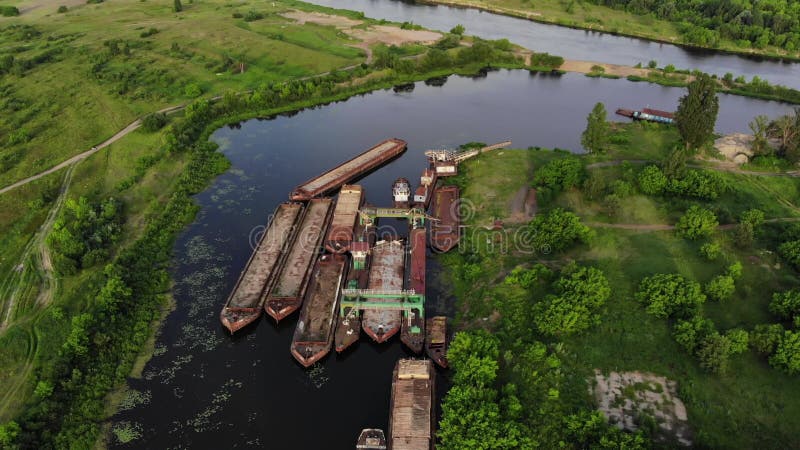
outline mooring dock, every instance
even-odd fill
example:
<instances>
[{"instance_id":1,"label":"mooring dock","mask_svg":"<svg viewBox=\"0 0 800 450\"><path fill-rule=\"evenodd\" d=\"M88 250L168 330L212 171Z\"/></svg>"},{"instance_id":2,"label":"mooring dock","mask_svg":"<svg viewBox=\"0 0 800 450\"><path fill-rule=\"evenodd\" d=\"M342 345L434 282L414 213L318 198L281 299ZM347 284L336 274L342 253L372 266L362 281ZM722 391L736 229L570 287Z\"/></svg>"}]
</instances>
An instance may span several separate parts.
<instances>
[{"instance_id":1,"label":"mooring dock","mask_svg":"<svg viewBox=\"0 0 800 450\"><path fill-rule=\"evenodd\" d=\"M258 244L247 263L231 293L220 315L221 322L233 333L260 317L264 296L269 289L275 273L280 270L282 258L293 239L295 227L302 215L303 205L298 203L282 203L277 208Z\"/></svg>"},{"instance_id":2,"label":"mooring dock","mask_svg":"<svg viewBox=\"0 0 800 450\"><path fill-rule=\"evenodd\" d=\"M318 259L309 283L309 288L295 330L291 347L291 353L304 367L308 367L329 353L332 344L337 310L338 298L341 290L347 265L347 257L343 255L323 255Z\"/></svg>"},{"instance_id":3,"label":"mooring dock","mask_svg":"<svg viewBox=\"0 0 800 450\"><path fill-rule=\"evenodd\" d=\"M435 373L430 360L420 360L400 359L394 368L390 408L389 427L389 448L396 450L430 450L433 441L434 419L433 406L435 394Z\"/></svg>"},{"instance_id":4,"label":"mooring dock","mask_svg":"<svg viewBox=\"0 0 800 450\"><path fill-rule=\"evenodd\" d=\"M328 198L319 198L310 201L296 234L293 244L271 290L267 294L266 302L264 307L267 313L277 321L281 320L299 308L307 286L313 263L320 250L323 238L330 218L332 199Z\"/></svg>"},{"instance_id":5,"label":"mooring dock","mask_svg":"<svg viewBox=\"0 0 800 450\"><path fill-rule=\"evenodd\" d=\"M291 199L297 201L305 201L324 194L340 187L344 184L384 164L405 151L407 145L405 141L393 138L383 141L355 157L324 173L296 187L290 194Z\"/></svg>"},{"instance_id":6,"label":"mooring dock","mask_svg":"<svg viewBox=\"0 0 800 450\"><path fill-rule=\"evenodd\" d=\"M354 239L355 229L357 227L359 218L359 210L364 201L364 194L361 185L344 185L339 192L331 223L326 239L325 246L327 250L333 253L343 253L350 250L350 246Z\"/></svg>"},{"instance_id":7,"label":"mooring dock","mask_svg":"<svg viewBox=\"0 0 800 450\"><path fill-rule=\"evenodd\" d=\"M401 292L403 287L404 275L405 248L401 240L380 241L373 247L371 263L369 274L368 291L374 291L379 294L383 291L394 292ZM377 303L368 308L365 307L362 319L362 328L372 339L379 343L385 342L400 330L401 322L401 310L388 307L383 309L379 303L392 302L392 298L382 295L370 296L369 292L364 292L367 302Z\"/></svg>"},{"instance_id":8,"label":"mooring dock","mask_svg":"<svg viewBox=\"0 0 800 450\"><path fill-rule=\"evenodd\" d=\"M406 285L408 289L418 294L425 295L426 289L426 228L416 228L409 231L408 249L409 253ZM401 341L411 350L416 353L421 353L425 338L425 322L424 314L416 310L404 310L401 328Z\"/></svg>"}]
</instances>

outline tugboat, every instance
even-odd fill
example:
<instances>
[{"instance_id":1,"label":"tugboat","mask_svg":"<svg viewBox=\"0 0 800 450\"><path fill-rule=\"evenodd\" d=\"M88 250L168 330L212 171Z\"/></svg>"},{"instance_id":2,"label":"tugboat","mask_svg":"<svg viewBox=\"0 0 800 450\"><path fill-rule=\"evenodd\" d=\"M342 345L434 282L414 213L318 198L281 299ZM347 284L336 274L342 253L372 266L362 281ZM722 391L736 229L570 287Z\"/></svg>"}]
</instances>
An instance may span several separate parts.
<instances>
[{"instance_id":1,"label":"tugboat","mask_svg":"<svg viewBox=\"0 0 800 450\"><path fill-rule=\"evenodd\" d=\"M409 199L411 195L411 191L409 181L408 179L402 177L399 178L393 183L392 192L394 203L394 208L409 208Z\"/></svg>"},{"instance_id":2,"label":"tugboat","mask_svg":"<svg viewBox=\"0 0 800 450\"><path fill-rule=\"evenodd\" d=\"M359 436L356 447L357 450L387 450L387 442L383 430L379 429L363 429Z\"/></svg>"}]
</instances>

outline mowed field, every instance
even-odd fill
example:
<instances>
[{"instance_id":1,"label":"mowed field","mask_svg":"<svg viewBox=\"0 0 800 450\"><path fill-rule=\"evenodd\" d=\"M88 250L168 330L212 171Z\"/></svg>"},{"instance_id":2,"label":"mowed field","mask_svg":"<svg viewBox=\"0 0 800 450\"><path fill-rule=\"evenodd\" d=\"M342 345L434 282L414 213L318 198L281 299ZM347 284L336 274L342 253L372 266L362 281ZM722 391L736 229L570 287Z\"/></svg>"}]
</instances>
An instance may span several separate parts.
<instances>
[{"instance_id":1,"label":"mowed field","mask_svg":"<svg viewBox=\"0 0 800 450\"><path fill-rule=\"evenodd\" d=\"M779 321L768 309L773 293L800 287L796 271L770 250L774 245L770 225L752 247L743 249L736 245L732 229L720 229L709 239L691 242L676 235L672 230L652 231L648 225L674 225L688 205L699 204L716 212L722 224L732 223L744 209L761 208L769 219L798 219L800 178L720 173L732 188L715 201L703 202L632 194L611 217L597 199L588 199L582 190L569 190L551 198L539 198L539 213L558 207L573 211L593 230L588 243L559 254L533 254L524 248L524 224L506 223L501 240L496 232L485 231L493 220L511 218L515 193L532 185L535 171L549 160L570 156L548 150L506 150L484 155L462 164L461 175L454 181L462 187L462 198L475 207L467 216L466 243L483 257L443 255L444 264L451 267L463 267L480 260L476 288L459 294L459 321L461 328L482 327L498 319L498 303L508 288L501 282L511 269L540 262L557 269L572 261L602 269L613 291L601 314L600 323L581 334L549 340L564 353L571 386L562 392L567 403L593 405L593 399L586 393L596 368L603 372L650 372L678 382L678 395L686 405L695 443L707 448L792 448L800 446L800 392L796 389L797 379L769 366L765 358L752 350L732 358L728 372L714 375L701 369L697 361L675 342L670 321L649 316L634 295L642 278L658 273L678 273L703 285L738 260L744 267L733 297L723 302L706 301L703 315L712 320L720 331L739 327L751 331L755 325ZM659 161L677 138L672 130L649 126L629 125L619 132L627 134L628 142L601 156L581 156L586 162L631 159L634 163L591 168L586 171L609 181L623 179L627 170L639 171L642 160ZM711 241L721 244L722 256L710 262L699 251L701 244ZM532 307L544 293L538 293L528 300ZM612 227L631 224L630 229Z\"/></svg>"}]
</instances>

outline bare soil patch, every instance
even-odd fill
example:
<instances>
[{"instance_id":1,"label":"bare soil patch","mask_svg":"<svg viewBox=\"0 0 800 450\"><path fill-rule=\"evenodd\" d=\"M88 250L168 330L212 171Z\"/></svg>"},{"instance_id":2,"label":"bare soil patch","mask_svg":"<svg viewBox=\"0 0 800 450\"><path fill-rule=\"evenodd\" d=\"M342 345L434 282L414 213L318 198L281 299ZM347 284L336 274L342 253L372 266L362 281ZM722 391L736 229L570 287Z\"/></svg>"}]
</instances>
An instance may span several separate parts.
<instances>
[{"instance_id":1,"label":"bare soil patch","mask_svg":"<svg viewBox=\"0 0 800 450\"><path fill-rule=\"evenodd\" d=\"M612 372L607 376L596 369L593 393L598 403L598 407L610 422L622 429L632 431L637 430L648 417L654 419L662 439L666 441L676 441L685 446L692 446L692 439L685 406L677 395L677 386L676 382L654 374L638 372Z\"/></svg>"},{"instance_id":2,"label":"bare soil patch","mask_svg":"<svg viewBox=\"0 0 800 450\"><path fill-rule=\"evenodd\" d=\"M620 65L603 63L590 61L570 60L566 60L559 69L569 72L585 73L592 73L592 66L599 66L604 68L604 73L608 75L613 75L623 77L632 76L630 75L645 77L649 74L649 69Z\"/></svg>"},{"instance_id":3,"label":"bare soil patch","mask_svg":"<svg viewBox=\"0 0 800 450\"><path fill-rule=\"evenodd\" d=\"M332 15L316 12L309 12L295 10L281 14L285 17L296 21L301 25L307 23L313 23L321 25L332 26L339 28L350 28L354 26L360 25L363 21L352 19L342 16Z\"/></svg>"}]
</instances>

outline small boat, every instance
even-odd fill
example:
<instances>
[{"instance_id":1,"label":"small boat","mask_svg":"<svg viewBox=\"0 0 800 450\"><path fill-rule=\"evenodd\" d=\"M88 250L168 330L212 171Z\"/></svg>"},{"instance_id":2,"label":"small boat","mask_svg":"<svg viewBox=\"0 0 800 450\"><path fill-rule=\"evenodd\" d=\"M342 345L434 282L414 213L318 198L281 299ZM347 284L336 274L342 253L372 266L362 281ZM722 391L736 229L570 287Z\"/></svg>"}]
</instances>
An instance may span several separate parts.
<instances>
[{"instance_id":1,"label":"small boat","mask_svg":"<svg viewBox=\"0 0 800 450\"><path fill-rule=\"evenodd\" d=\"M395 180L392 187L392 192L394 203L394 208L409 208L409 200L411 196L411 192L409 180L401 177Z\"/></svg>"},{"instance_id":2,"label":"small boat","mask_svg":"<svg viewBox=\"0 0 800 450\"><path fill-rule=\"evenodd\" d=\"M446 340L446 316L436 316L426 320L426 327L425 350L429 358L442 368L448 368L448 363L446 356L447 349Z\"/></svg>"},{"instance_id":3,"label":"small boat","mask_svg":"<svg viewBox=\"0 0 800 450\"><path fill-rule=\"evenodd\" d=\"M387 450L387 442L383 430L379 429L363 429L359 436L356 447L357 450Z\"/></svg>"}]
</instances>

